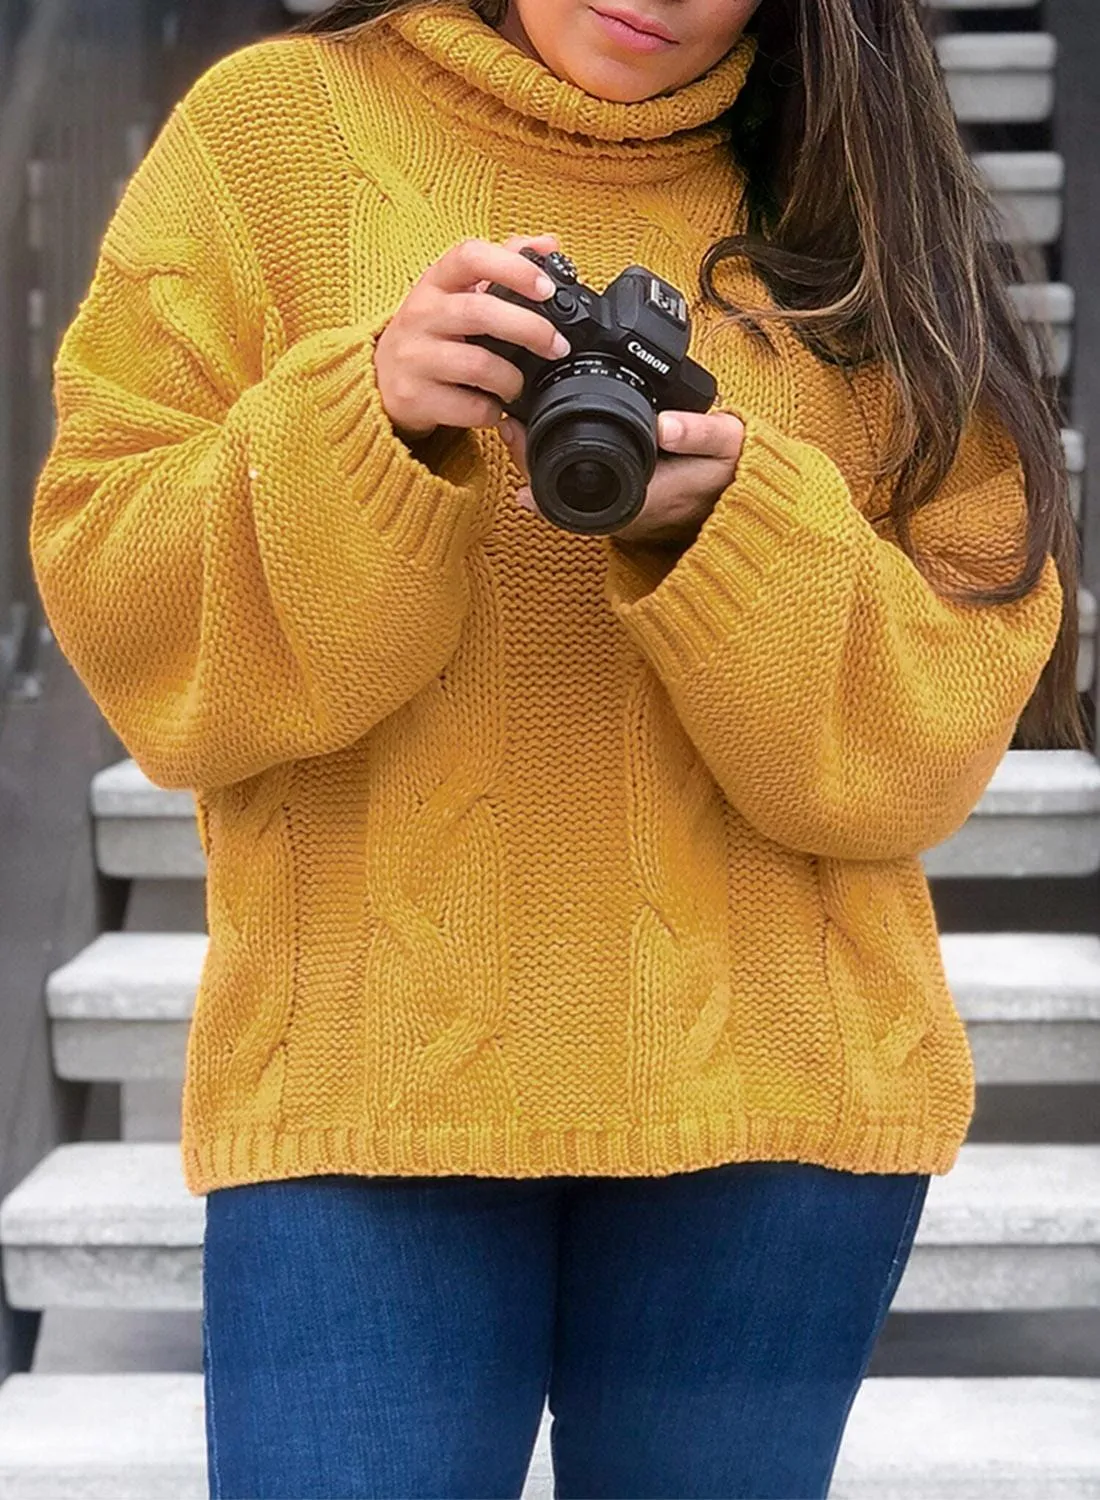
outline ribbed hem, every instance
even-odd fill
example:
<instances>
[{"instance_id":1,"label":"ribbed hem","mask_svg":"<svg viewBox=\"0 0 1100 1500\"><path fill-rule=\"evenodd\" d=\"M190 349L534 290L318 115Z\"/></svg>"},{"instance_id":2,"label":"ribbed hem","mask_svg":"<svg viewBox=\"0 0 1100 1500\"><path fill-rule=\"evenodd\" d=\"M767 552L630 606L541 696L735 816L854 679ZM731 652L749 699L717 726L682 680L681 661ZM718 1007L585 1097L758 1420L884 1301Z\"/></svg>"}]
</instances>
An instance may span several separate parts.
<instances>
[{"instance_id":1,"label":"ribbed hem","mask_svg":"<svg viewBox=\"0 0 1100 1500\"><path fill-rule=\"evenodd\" d=\"M587 1130L539 1127L525 1122L490 1123L474 1126L393 1126L375 1130L331 1126L296 1132L265 1126L243 1127L209 1140L192 1140L184 1128L181 1150L184 1179L192 1195L231 1185L328 1173L367 1175L462 1175L527 1178L563 1175L661 1176L739 1161L792 1160L858 1173L947 1173L956 1162L963 1136L932 1130L920 1122L836 1124L783 1117L730 1115Z\"/></svg>"},{"instance_id":2,"label":"ribbed hem","mask_svg":"<svg viewBox=\"0 0 1100 1500\"><path fill-rule=\"evenodd\" d=\"M643 646L648 657L666 680L678 680L698 669L739 628L763 594L770 575L809 546L849 549L873 546L877 540L870 525L854 505L842 474L819 448L784 436L761 418L746 415L744 441L734 481L723 491L692 542L662 579L646 593L654 575L651 569L636 567L610 537L607 594L615 614ZM802 556L802 572L813 559Z\"/></svg>"},{"instance_id":3,"label":"ribbed hem","mask_svg":"<svg viewBox=\"0 0 1100 1500\"><path fill-rule=\"evenodd\" d=\"M456 477L456 482L427 467L395 433L378 390L374 362L375 341L381 330L365 324L316 334L307 340L308 352L298 360L338 464L371 526L409 561L425 569L445 568L468 544L470 531L485 496L487 471L471 433L458 434L447 448L447 466Z\"/></svg>"}]
</instances>

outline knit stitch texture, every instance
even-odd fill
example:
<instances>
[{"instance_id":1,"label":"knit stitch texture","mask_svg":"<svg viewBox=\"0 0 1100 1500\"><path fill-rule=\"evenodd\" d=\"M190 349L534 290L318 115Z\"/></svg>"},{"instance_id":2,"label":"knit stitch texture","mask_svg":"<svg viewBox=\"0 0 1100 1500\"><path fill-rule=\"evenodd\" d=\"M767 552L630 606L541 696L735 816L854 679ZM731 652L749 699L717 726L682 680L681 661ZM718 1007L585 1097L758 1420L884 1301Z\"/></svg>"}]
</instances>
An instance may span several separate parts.
<instances>
[{"instance_id":1,"label":"knit stitch texture","mask_svg":"<svg viewBox=\"0 0 1100 1500\"><path fill-rule=\"evenodd\" d=\"M159 786L193 789L207 868L208 951L188 1038L181 1151L189 1191L309 1174L658 1175L746 1159L793 1159L861 1172L947 1172L974 1106L971 1055L947 985L921 854L961 828L1004 754L1057 635L1063 594L1052 558L1029 597L992 608L946 603L928 575L995 583L1015 575L1027 522L1020 465L1003 431L975 416L944 490L917 518L918 567L891 537L877 471L894 399L882 371L828 368L782 331L772 353L697 296L700 257L735 226L740 189L724 119L754 56L747 38L705 76L670 94L627 104L593 98L522 53L459 4L394 17L353 41L286 36L242 48L207 71L176 107L126 188L55 364L56 434L35 493L30 538L37 583L58 644L140 767ZM552 232L597 289L638 261L683 290L693 305L692 347L747 430L738 470L690 546L660 549L565 533L514 504L520 476L497 432L480 428L410 451L392 431L374 378L374 341L421 273L460 239ZM736 261L717 274L726 296L766 303L765 289Z\"/></svg>"}]
</instances>

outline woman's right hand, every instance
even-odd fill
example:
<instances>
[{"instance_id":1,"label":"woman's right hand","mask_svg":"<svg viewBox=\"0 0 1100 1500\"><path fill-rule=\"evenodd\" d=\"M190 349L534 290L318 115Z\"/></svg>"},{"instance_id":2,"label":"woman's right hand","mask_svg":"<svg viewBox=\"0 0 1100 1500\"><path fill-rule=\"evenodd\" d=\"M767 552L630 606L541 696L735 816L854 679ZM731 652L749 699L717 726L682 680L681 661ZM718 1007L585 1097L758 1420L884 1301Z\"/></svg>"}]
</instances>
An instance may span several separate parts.
<instances>
[{"instance_id":1,"label":"woman's right hand","mask_svg":"<svg viewBox=\"0 0 1100 1500\"><path fill-rule=\"evenodd\" d=\"M546 301L555 289L535 264L518 252L528 246L546 255L559 247L555 235L512 237L500 245L472 238L455 245L424 272L376 340L374 358L377 384L384 408L397 435L407 444L425 439L440 425L462 428L498 425L504 403L516 400L523 390L523 375L513 363L465 340L465 335L490 335L504 342L520 345L545 358L558 359L568 350L551 322L539 313L484 293L489 284L496 281L533 301Z\"/></svg>"}]
</instances>

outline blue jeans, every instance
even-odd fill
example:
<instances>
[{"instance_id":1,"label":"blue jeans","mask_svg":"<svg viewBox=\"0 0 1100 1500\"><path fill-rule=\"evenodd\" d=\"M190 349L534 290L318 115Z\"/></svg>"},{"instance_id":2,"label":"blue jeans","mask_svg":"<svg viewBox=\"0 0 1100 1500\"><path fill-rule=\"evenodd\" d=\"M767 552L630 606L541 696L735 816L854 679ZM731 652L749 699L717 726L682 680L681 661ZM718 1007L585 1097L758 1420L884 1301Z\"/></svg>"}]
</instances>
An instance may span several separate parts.
<instances>
[{"instance_id":1,"label":"blue jeans","mask_svg":"<svg viewBox=\"0 0 1100 1500\"><path fill-rule=\"evenodd\" d=\"M209 1484L214 1500L470 1497L520 1497L545 1405L549 1402L556 1500L710 1497L795 1500L826 1496L844 1426L911 1248L929 1182L927 1176L856 1174L785 1162L733 1164L657 1177L375 1177L330 1174L212 1190L206 1200L203 1333Z\"/></svg>"}]
</instances>

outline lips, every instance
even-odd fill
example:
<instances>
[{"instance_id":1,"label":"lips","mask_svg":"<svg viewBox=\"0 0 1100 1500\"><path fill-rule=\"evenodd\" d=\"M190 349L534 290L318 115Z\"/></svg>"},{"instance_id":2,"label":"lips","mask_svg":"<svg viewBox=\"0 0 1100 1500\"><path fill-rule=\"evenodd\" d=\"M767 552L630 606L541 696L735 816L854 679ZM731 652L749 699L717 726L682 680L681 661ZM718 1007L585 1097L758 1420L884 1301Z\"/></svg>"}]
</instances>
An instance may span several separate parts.
<instances>
[{"instance_id":1,"label":"lips","mask_svg":"<svg viewBox=\"0 0 1100 1500\"><path fill-rule=\"evenodd\" d=\"M678 40L667 27L656 21L625 9L593 7L600 14L622 23L643 34L656 36L670 43Z\"/></svg>"}]
</instances>

